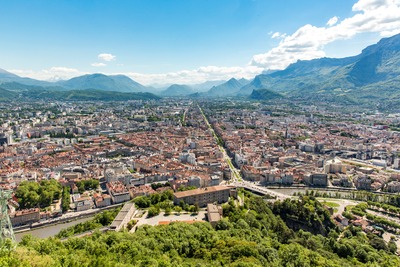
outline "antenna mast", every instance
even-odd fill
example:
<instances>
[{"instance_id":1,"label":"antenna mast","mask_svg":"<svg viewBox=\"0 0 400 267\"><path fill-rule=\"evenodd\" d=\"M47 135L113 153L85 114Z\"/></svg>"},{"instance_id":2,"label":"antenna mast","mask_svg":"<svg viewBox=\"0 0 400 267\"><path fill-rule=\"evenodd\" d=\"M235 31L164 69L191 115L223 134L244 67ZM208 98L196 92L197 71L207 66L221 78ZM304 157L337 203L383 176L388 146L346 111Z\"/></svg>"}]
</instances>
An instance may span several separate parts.
<instances>
[{"instance_id":1,"label":"antenna mast","mask_svg":"<svg viewBox=\"0 0 400 267\"><path fill-rule=\"evenodd\" d=\"M3 245L6 239L12 239L10 240L14 242L16 241L11 221L8 212L8 200L12 198L12 190L6 190L0 189L0 244Z\"/></svg>"}]
</instances>

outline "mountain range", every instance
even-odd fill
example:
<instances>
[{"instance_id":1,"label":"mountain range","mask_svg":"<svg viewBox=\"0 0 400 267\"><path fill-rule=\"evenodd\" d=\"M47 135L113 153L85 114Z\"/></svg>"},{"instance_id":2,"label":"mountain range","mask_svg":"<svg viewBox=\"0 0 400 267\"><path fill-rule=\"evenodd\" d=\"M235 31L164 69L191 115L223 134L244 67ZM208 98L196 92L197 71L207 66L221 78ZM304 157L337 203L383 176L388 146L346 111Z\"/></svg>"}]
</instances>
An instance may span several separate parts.
<instances>
[{"instance_id":1,"label":"mountain range","mask_svg":"<svg viewBox=\"0 0 400 267\"><path fill-rule=\"evenodd\" d=\"M250 81L243 79L238 80L234 78L227 81L208 81L202 84L194 85L173 84L162 90L144 86L128 77L123 75L90 74L77 77L64 81L50 82L21 77L0 68L0 88L4 96L11 95L15 92L34 91L72 91L86 90L85 95L87 95L89 89L97 94L102 91L130 93L149 92L160 96L177 97L223 97L230 96L249 97L253 99L274 99L278 97L312 99L321 99L328 98L335 101L366 102L373 100L393 102L400 101L400 34L391 37L382 39L376 44L367 47L359 55L343 58L322 58L304 61L298 61L290 65L286 69L277 71L265 71Z\"/></svg>"},{"instance_id":2,"label":"mountain range","mask_svg":"<svg viewBox=\"0 0 400 267\"><path fill-rule=\"evenodd\" d=\"M400 34L387 38L382 39L376 44L365 48L359 55L345 58L323 58L306 61L299 61L289 66L285 69L267 74L261 74L255 77L251 82L240 89L239 95L249 95L254 90L267 89L287 97L313 98L318 99L322 97L339 100L343 99L355 102L364 102L372 100L389 101L398 100L400 95Z\"/></svg>"},{"instance_id":3,"label":"mountain range","mask_svg":"<svg viewBox=\"0 0 400 267\"><path fill-rule=\"evenodd\" d=\"M173 84L164 90L159 94L162 96L167 96L171 97L180 96L186 96L192 93L194 93L193 89L189 86L187 85Z\"/></svg>"},{"instance_id":4,"label":"mountain range","mask_svg":"<svg viewBox=\"0 0 400 267\"><path fill-rule=\"evenodd\" d=\"M213 86L207 93L208 96L219 97L229 96L233 96L237 95L241 88L249 82L248 80L244 79L236 80L235 78L231 78L231 79L224 83L216 86Z\"/></svg>"},{"instance_id":5,"label":"mountain range","mask_svg":"<svg viewBox=\"0 0 400 267\"><path fill-rule=\"evenodd\" d=\"M85 75L73 78L66 81L60 81L56 83L68 89L77 89L75 90L84 89L94 89L107 91L128 92L144 92L148 91L148 88L134 81L128 77L123 75L106 75L97 73L95 74Z\"/></svg>"}]
</instances>

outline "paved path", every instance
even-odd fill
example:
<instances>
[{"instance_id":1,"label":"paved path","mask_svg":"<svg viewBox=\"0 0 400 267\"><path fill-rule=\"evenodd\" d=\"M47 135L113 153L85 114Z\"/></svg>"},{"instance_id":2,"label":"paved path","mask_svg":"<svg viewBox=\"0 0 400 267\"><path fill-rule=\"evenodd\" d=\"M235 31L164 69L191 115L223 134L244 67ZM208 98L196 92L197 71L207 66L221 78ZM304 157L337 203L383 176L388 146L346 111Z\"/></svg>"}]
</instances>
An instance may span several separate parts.
<instances>
[{"instance_id":1,"label":"paved path","mask_svg":"<svg viewBox=\"0 0 400 267\"><path fill-rule=\"evenodd\" d=\"M159 222L163 222L167 221L171 222L180 221L206 221L206 211L202 210L200 210L198 214L193 215L190 213L184 213L182 211L179 215L174 212L167 216L166 217L165 212L160 212L160 214L156 216L149 218L147 218L147 212L140 218L131 218L137 220L138 220L136 227L144 225L150 225L154 226L159 225Z\"/></svg>"},{"instance_id":2,"label":"paved path","mask_svg":"<svg viewBox=\"0 0 400 267\"><path fill-rule=\"evenodd\" d=\"M344 199L326 198L317 198L317 200L323 204L325 202L323 201L336 203L340 206L334 208L338 210L335 213L334 211L334 215L341 214L342 214L345 209L346 206L351 205L355 206L356 205L362 202L357 201Z\"/></svg>"}]
</instances>

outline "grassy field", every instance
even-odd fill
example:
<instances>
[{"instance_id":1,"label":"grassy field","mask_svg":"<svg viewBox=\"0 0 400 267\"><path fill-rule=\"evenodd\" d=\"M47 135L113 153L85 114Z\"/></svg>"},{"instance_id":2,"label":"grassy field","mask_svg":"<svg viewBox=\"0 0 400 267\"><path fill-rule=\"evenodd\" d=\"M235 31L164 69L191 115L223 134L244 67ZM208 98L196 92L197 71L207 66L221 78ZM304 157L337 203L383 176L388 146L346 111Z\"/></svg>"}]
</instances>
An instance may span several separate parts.
<instances>
[{"instance_id":1,"label":"grassy field","mask_svg":"<svg viewBox=\"0 0 400 267\"><path fill-rule=\"evenodd\" d=\"M327 206L333 208L334 212L334 213L338 212L338 207L341 205L335 202L329 201L322 200L324 201L319 200L322 204Z\"/></svg>"},{"instance_id":2,"label":"grassy field","mask_svg":"<svg viewBox=\"0 0 400 267\"><path fill-rule=\"evenodd\" d=\"M341 205L335 202L331 202L323 201L321 203L329 207L336 208L340 206Z\"/></svg>"}]
</instances>

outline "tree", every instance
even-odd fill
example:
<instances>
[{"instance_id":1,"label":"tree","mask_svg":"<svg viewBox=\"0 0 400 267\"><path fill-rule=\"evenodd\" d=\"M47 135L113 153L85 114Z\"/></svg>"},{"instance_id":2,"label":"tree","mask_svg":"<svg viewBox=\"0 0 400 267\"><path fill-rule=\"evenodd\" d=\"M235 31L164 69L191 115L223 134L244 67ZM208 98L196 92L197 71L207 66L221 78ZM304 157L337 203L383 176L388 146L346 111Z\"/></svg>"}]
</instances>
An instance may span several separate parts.
<instances>
[{"instance_id":1,"label":"tree","mask_svg":"<svg viewBox=\"0 0 400 267\"><path fill-rule=\"evenodd\" d=\"M250 196L245 199L249 208L245 209L241 206L234 206L227 217L223 218L217 225L215 230L208 222L196 222L192 224L180 223L173 223L160 227L145 226L139 227L135 233L109 231L104 233L95 230L90 237L74 238L67 239L62 242L58 238L40 239L26 235L13 252L0 252L0 266L31 266L33 263L38 266L130 266L134 265L147 266L267 266L275 267L284 266L380 266L385 267L400 266L400 258L388 251L375 249L369 242L375 236L369 236L359 233L357 229L347 230L351 234L348 238L334 231L330 231L327 237L316 235L306 231L291 231L280 217L272 212L269 204L261 198ZM63 230L65 236L70 236L83 231L93 231L93 227L101 227L100 221L112 223L109 214L119 213L115 210L96 215L94 220L88 221ZM134 226L134 221L127 224L128 229ZM293 202L288 204L298 204L301 208L302 203ZM260 225L254 224L254 217L258 221ZM304 225L308 225L308 221L303 221ZM311 215L308 220L315 220Z\"/></svg>"},{"instance_id":2,"label":"tree","mask_svg":"<svg viewBox=\"0 0 400 267\"><path fill-rule=\"evenodd\" d=\"M395 241L393 235L388 243L388 248L391 253L395 254L397 251L397 245Z\"/></svg>"},{"instance_id":3,"label":"tree","mask_svg":"<svg viewBox=\"0 0 400 267\"><path fill-rule=\"evenodd\" d=\"M159 203L161 201L161 197L160 194L156 193L150 195L151 204L154 204L152 205Z\"/></svg>"},{"instance_id":4,"label":"tree","mask_svg":"<svg viewBox=\"0 0 400 267\"><path fill-rule=\"evenodd\" d=\"M154 206L153 206L149 208L148 213L148 217L153 217L159 214L160 213L160 209Z\"/></svg>"},{"instance_id":5,"label":"tree","mask_svg":"<svg viewBox=\"0 0 400 267\"><path fill-rule=\"evenodd\" d=\"M146 208L150 207L151 203L151 201L148 197L144 196L139 196L134 199L134 203L140 208Z\"/></svg>"},{"instance_id":6,"label":"tree","mask_svg":"<svg viewBox=\"0 0 400 267\"><path fill-rule=\"evenodd\" d=\"M38 207L39 206L43 208L47 207L52 204L53 200L59 199L61 194L61 185L57 180L52 179L50 180L44 180L39 183L32 181L25 181L20 184L17 189L15 195L18 199L18 203L22 209Z\"/></svg>"},{"instance_id":7,"label":"tree","mask_svg":"<svg viewBox=\"0 0 400 267\"><path fill-rule=\"evenodd\" d=\"M69 187L65 186L63 187L62 196L61 205L62 211L63 213L69 210L70 204L70 196Z\"/></svg>"},{"instance_id":8,"label":"tree","mask_svg":"<svg viewBox=\"0 0 400 267\"><path fill-rule=\"evenodd\" d=\"M174 209L179 215L182 210L182 207L180 206L175 206Z\"/></svg>"},{"instance_id":9,"label":"tree","mask_svg":"<svg viewBox=\"0 0 400 267\"><path fill-rule=\"evenodd\" d=\"M171 214L172 209L170 207L166 207L168 208L165 208L165 215L167 215L167 216Z\"/></svg>"},{"instance_id":10,"label":"tree","mask_svg":"<svg viewBox=\"0 0 400 267\"><path fill-rule=\"evenodd\" d=\"M87 180L78 181L76 184L76 185L78 188L79 193L81 193L81 194L86 190L92 190L97 189L99 185L99 181L96 179L91 179Z\"/></svg>"},{"instance_id":11,"label":"tree","mask_svg":"<svg viewBox=\"0 0 400 267\"><path fill-rule=\"evenodd\" d=\"M132 220L128 222L127 226L127 230L130 231L131 231L132 228L136 225L137 221L136 220Z\"/></svg>"},{"instance_id":12,"label":"tree","mask_svg":"<svg viewBox=\"0 0 400 267\"><path fill-rule=\"evenodd\" d=\"M199 207L196 203L195 205L190 205L189 207L189 211L193 213L198 213L199 211Z\"/></svg>"},{"instance_id":13,"label":"tree","mask_svg":"<svg viewBox=\"0 0 400 267\"><path fill-rule=\"evenodd\" d=\"M227 230L233 227L231 223L230 223L228 219L224 218L217 222L215 229L216 227L216 230Z\"/></svg>"},{"instance_id":14,"label":"tree","mask_svg":"<svg viewBox=\"0 0 400 267\"><path fill-rule=\"evenodd\" d=\"M172 202L173 198L173 191L171 190L167 190L165 191L161 194L161 198L160 201L171 200Z\"/></svg>"}]
</instances>

